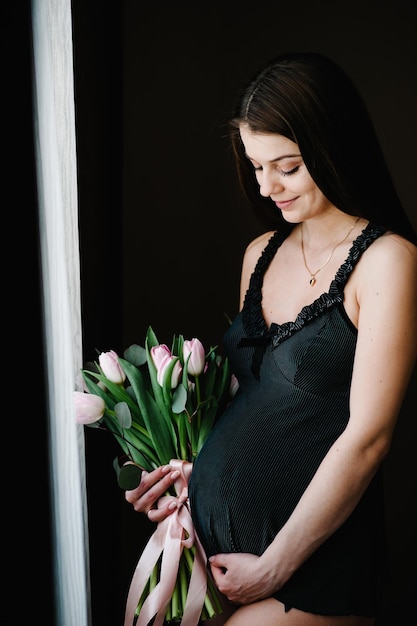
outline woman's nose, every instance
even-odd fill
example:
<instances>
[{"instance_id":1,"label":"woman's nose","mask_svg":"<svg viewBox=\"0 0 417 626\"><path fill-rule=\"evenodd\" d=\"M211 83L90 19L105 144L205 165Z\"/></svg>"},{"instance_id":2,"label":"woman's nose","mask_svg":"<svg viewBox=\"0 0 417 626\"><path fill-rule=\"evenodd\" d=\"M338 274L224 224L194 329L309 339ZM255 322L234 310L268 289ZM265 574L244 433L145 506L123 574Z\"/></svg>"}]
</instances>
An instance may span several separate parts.
<instances>
[{"instance_id":1,"label":"woman's nose","mask_svg":"<svg viewBox=\"0 0 417 626\"><path fill-rule=\"evenodd\" d=\"M273 193L277 193L281 192L284 188L284 186L280 180L273 174L269 174L263 171L262 175L262 179L260 182L260 194L265 197L269 197Z\"/></svg>"}]
</instances>

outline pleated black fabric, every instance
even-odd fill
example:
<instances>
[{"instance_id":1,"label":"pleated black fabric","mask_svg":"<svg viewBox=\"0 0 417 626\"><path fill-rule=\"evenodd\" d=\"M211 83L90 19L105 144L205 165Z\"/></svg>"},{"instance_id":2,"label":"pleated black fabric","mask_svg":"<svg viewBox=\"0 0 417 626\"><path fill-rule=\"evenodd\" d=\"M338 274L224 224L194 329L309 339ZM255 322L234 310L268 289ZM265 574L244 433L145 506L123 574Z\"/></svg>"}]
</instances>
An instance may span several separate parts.
<instances>
[{"instance_id":1,"label":"pleated black fabric","mask_svg":"<svg viewBox=\"0 0 417 626\"><path fill-rule=\"evenodd\" d=\"M190 504L197 532L208 555L223 552L247 552L261 555L291 514L330 447L346 427L349 417L349 394L357 334L343 307L344 286L362 254L385 230L369 223L352 245L347 259L339 269L328 291L300 311L295 321L267 327L262 315L261 292L264 274L283 239L278 233L273 235L260 258L253 274L242 311L237 316L224 337L224 347L240 385L239 391L216 425L195 462L189 488ZM379 471L355 510L348 519L302 566L275 596L287 606L323 615L377 615L380 599L382 576L386 568L386 554L382 479Z\"/></svg>"}]
</instances>

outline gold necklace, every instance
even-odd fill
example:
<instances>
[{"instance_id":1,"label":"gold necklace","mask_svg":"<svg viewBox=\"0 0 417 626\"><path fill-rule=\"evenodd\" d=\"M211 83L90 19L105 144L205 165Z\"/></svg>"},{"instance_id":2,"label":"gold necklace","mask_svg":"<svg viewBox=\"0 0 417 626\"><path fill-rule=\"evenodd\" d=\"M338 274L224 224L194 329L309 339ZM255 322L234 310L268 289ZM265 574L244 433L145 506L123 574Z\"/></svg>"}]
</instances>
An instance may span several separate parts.
<instances>
[{"instance_id":1,"label":"gold necklace","mask_svg":"<svg viewBox=\"0 0 417 626\"><path fill-rule=\"evenodd\" d=\"M305 267L310 274L310 278L309 282L312 287L316 284L316 277L319 272L329 263L335 251L348 237L358 222L361 217L357 217L357 218L346 234L341 241L340 241L334 246L325 262L314 272L311 271L307 264L304 248L303 233L303 223L301 223L301 248Z\"/></svg>"}]
</instances>

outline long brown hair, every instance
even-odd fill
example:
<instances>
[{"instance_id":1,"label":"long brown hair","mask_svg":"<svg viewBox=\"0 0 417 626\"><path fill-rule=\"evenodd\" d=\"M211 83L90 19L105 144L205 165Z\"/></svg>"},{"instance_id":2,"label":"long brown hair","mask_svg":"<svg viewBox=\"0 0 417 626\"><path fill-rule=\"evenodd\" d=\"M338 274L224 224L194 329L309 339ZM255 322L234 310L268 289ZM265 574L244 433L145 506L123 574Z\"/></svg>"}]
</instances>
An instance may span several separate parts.
<instances>
[{"instance_id":1,"label":"long brown hair","mask_svg":"<svg viewBox=\"0 0 417 626\"><path fill-rule=\"evenodd\" d=\"M306 166L314 181L329 201L346 213L363 217L396 232L417 244L417 235L400 201L387 166L371 119L364 103L352 81L336 63L320 53L286 53L277 57L261 70L241 93L233 116L229 123L231 141L239 179L243 192L253 207L259 220L268 228L292 228L284 220L272 201L261 197L252 166L245 155L239 132L240 124L245 123L253 132L280 134L297 143Z\"/></svg>"}]
</instances>

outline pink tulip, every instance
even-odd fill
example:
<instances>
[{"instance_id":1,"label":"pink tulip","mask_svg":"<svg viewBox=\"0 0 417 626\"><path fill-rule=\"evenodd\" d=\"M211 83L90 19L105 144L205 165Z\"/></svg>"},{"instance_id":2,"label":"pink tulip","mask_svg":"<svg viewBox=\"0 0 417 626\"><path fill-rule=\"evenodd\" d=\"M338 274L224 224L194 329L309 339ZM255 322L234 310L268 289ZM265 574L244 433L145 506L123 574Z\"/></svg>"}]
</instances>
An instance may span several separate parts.
<instances>
[{"instance_id":1,"label":"pink tulip","mask_svg":"<svg viewBox=\"0 0 417 626\"><path fill-rule=\"evenodd\" d=\"M151 348L151 355L157 369L157 380L160 386L163 386L167 369L176 358L165 344L161 344ZM172 371L171 380L171 389L177 388L182 372L182 368L179 360L178 359Z\"/></svg>"},{"instance_id":2,"label":"pink tulip","mask_svg":"<svg viewBox=\"0 0 417 626\"><path fill-rule=\"evenodd\" d=\"M116 384L122 384L125 380L126 376L119 362L118 356L116 352L112 350L108 352L102 352L99 357L99 363L104 375L112 382Z\"/></svg>"},{"instance_id":3,"label":"pink tulip","mask_svg":"<svg viewBox=\"0 0 417 626\"><path fill-rule=\"evenodd\" d=\"M105 402L101 397L91 394L82 392L74 391L73 394L75 410L75 418L77 423L86 425L87 424L91 424L101 419L105 410Z\"/></svg>"},{"instance_id":4,"label":"pink tulip","mask_svg":"<svg viewBox=\"0 0 417 626\"><path fill-rule=\"evenodd\" d=\"M159 370L161 363L167 356L172 357L173 356L168 346L164 344L160 344L151 348L151 355L157 370Z\"/></svg>"},{"instance_id":5,"label":"pink tulip","mask_svg":"<svg viewBox=\"0 0 417 626\"><path fill-rule=\"evenodd\" d=\"M188 358L188 373L194 376L198 376L202 374L206 363L205 354L205 350L203 345L199 339L195 338L191 340L185 340L183 347L183 354L184 362L187 362Z\"/></svg>"}]
</instances>

